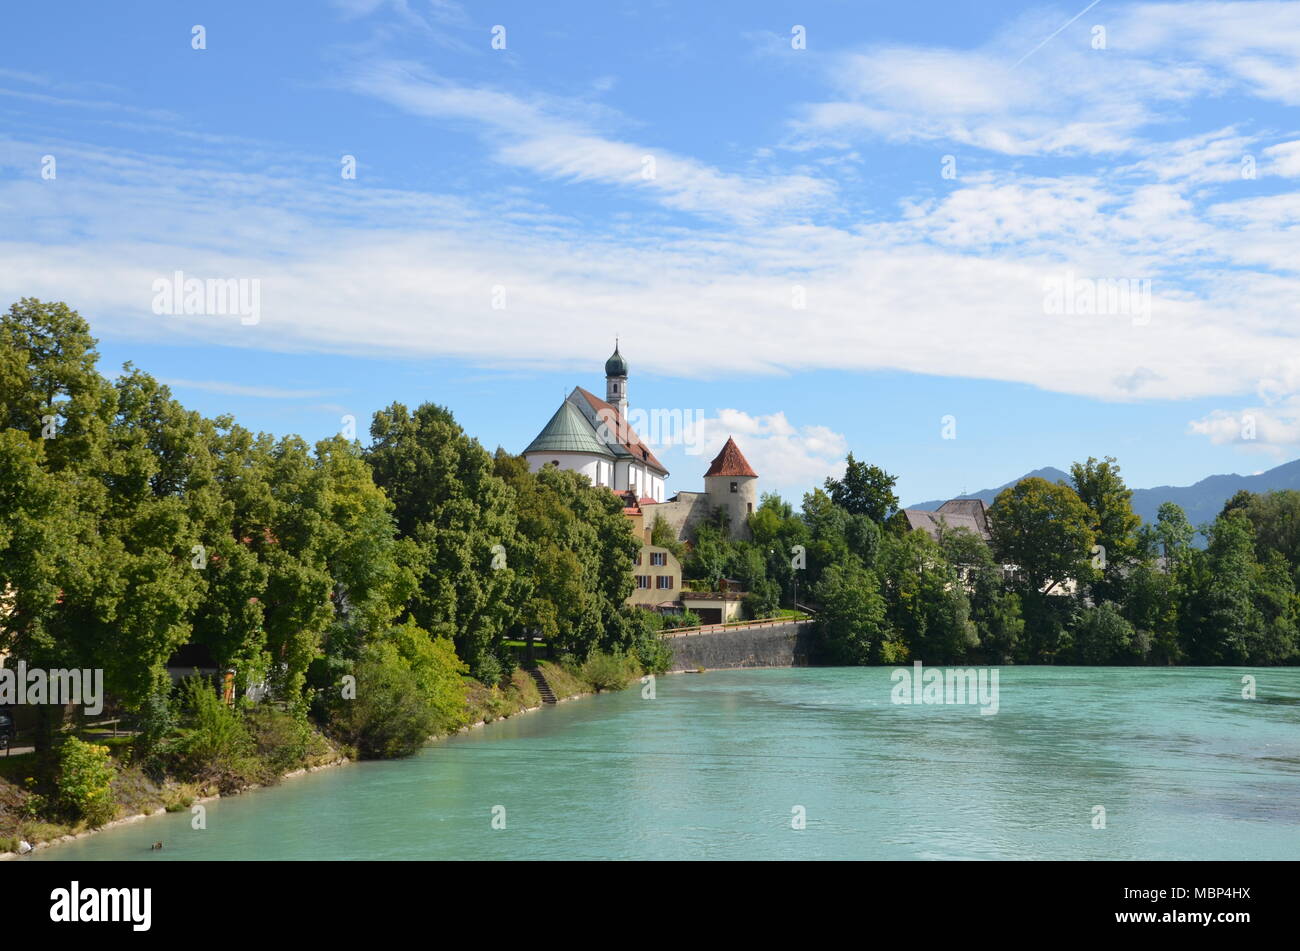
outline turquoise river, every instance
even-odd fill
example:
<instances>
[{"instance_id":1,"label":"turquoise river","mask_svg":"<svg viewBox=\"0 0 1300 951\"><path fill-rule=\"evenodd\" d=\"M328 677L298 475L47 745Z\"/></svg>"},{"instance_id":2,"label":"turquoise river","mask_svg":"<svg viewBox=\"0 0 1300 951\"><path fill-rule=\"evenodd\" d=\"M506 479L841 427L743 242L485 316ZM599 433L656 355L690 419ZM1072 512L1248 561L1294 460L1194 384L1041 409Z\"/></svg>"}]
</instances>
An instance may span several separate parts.
<instances>
[{"instance_id":1,"label":"turquoise river","mask_svg":"<svg viewBox=\"0 0 1300 951\"><path fill-rule=\"evenodd\" d=\"M344 765L206 805L206 829L194 829L189 811L143 820L37 853L39 860L493 859L1300 859L1300 669L1181 668L1000 668L997 714L984 716L977 705L892 704L890 668L818 668L716 671L659 678L649 699L641 687L560 704L433 743L411 760ZM1243 676L1256 678L1256 699L1243 699Z\"/></svg>"}]
</instances>

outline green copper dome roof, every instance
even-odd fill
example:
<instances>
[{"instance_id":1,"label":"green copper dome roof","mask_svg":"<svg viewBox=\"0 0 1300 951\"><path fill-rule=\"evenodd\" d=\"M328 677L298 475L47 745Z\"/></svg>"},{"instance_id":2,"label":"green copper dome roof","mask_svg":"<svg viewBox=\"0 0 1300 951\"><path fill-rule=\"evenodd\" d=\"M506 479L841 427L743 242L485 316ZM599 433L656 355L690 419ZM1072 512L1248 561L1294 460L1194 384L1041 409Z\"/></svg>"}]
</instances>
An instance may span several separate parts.
<instances>
[{"instance_id":1,"label":"green copper dome roof","mask_svg":"<svg viewBox=\"0 0 1300 951\"><path fill-rule=\"evenodd\" d=\"M574 452L596 454L612 459L614 454L604 445L580 410L566 399L543 429L524 451L525 455L534 452Z\"/></svg>"},{"instance_id":2,"label":"green copper dome roof","mask_svg":"<svg viewBox=\"0 0 1300 951\"><path fill-rule=\"evenodd\" d=\"M628 374L628 366L626 361L619 352L616 341L616 347L614 352L606 362L605 367L605 375L608 377L626 377Z\"/></svg>"}]
</instances>

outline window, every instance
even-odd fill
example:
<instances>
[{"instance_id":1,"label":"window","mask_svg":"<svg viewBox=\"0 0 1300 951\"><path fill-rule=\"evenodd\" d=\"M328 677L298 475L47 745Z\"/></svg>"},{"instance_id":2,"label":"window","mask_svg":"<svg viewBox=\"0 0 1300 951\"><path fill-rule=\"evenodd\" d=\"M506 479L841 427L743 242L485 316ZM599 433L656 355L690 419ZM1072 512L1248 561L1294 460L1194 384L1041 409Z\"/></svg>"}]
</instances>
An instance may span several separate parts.
<instances>
[{"instance_id":1,"label":"window","mask_svg":"<svg viewBox=\"0 0 1300 951\"><path fill-rule=\"evenodd\" d=\"M636 587L639 589L650 589L650 576L644 575L636 575Z\"/></svg>"},{"instance_id":2,"label":"window","mask_svg":"<svg viewBox=\"0 0 1300 951\"><path fill-rule=\"evenodd\" d=\"M753 511L753 503L752 502L748 503L747 504L748 513L752 515Z\"/></svg>"},{"instance_id":3,"label":"window","mask_svg":"<svg viewBox=\"0 0 1300 951\"><path fill-rule=\"evenodd\" d=\"M670 575L661 575L656 577L656 589L674 589L674 578Z\"/></svg>"},{"instance_id":4,"label":"window","mask_svg":"<svg viewBox=\"0 0 1300 951\"><path fill-rule=\"evenodd\" d=\"M730 493L738 493L738 482L730 482Z\"/></svg>"},{"instance_id":5,"label":"window","mask_svg":"<svg viewBox=\"0 0 1300 951\"><path fill-rule=\"evenodd\" d=\"M653 566L666 566L666 552L650 552L650 564Z\"/></svg>"}]
</instances>

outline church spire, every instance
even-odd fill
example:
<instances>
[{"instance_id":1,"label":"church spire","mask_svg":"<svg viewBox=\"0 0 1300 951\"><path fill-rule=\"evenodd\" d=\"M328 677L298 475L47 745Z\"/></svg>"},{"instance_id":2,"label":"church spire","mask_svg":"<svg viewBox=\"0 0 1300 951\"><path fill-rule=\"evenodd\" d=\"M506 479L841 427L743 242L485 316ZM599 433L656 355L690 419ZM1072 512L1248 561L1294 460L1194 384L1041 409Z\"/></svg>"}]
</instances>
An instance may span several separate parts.
<instances>
[{"instance_id":1,"label":"church spire","mask_svg":"<svg viewBox=\"0 0 1300 951\"><path fill-rule=\"evenodd\" d=\"M622 419L626 420L627 410L627 386L628 366L626 361L619 352L618 341L616 337L616 344L614 352L605 363L606 383L606 402L615 407L618 411Z\"/></svg>"}]
</instances>

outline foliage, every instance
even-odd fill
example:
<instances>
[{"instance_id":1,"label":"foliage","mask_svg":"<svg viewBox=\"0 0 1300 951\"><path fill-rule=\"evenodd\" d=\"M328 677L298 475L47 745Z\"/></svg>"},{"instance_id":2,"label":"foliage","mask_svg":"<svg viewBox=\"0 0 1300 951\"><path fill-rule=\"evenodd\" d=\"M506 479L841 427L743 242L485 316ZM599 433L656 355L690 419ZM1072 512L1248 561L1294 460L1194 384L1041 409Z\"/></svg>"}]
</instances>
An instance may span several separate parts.
<instances>
[{"instance_id":1,"label":"foliage","mask_svg":"<svg viewBox=\"0 0 1300 951\"><path fill-rule=\"evenodd\" d=\"M75 737L68 737L60 747L57 783L59 804L74 818L84 819L91 827L97 827L111 820L117 811L112 792L112 784L116 771L107 747L87 743Z\"/></svg>"},{"instance_id":2,"label":"foliage","mask_svg":"<svg viewBox=\"0 0 1300 951\"><path fill-rule=\"evenodd\" d=\"M847 455L845 475L839 480L829 478L825 480L825 490L836 505L853 515L863 515L877 523L883 523L897 509L898 500L893 491L897 479L879 467L855 460L851 452Z\"/></svg>"},{"instance_id":3,"label":"foliage","mask_svg":"<svg viewBox=\"0 0 1300 951\"><path fill-rule=\"evenodd\" d=\"M635 678L642 673L635 657L616 653L597 652L587 659L578 671L578 676L597 692L623 689Z\"/></svg>"},{"instance_id":4,"label":"foliage","mask_svg":"<svg viewBox=\"0 0 1300 951\"><path fill-rule=\"evenodd\" d=\"M440 716L426 701L422 691L420 678L391 643L380 642L367 648L355 667L356 687L355 698L338 700L334 706L329 728L344 741L356 749L362 758L391 758L413 755L440 727Z\"/></svg>"},{"instance_id":5,"label":"foliage","mask_svg":"<svg viewBox=\"0 0 1300 951\"><path fill-rule=\"evenodd\" d=\"M182 683L180 693L184 724L177 739L165 752L171 753L173 771L183 778L217 785L222 792L231 791L263 778L264 772L256 757L255 743L241 715L222 701L208 682L199 677L192 677Z\"/></svg>"},{"instance_id":6,"label":"foliage","mask_svg":"<svg viewBox=\"0 0 1300 951\"><path fill-rule=\"evenodd\" d=\"M1101 604L1084 610L1076 627L1074 638L1078 661L1083 664L1107 664L1126 657L1133 648L1135 635L1132 625L1123 616L1112 602L1102 602Z\"/></svg>"},{"instance_id":7,"label":"foliage","mask_svg":"<svg viewBox=\"0 0 1300 951\"><path fill-rule=\"evenodd\" d=\"M840 664L861 664L878 661L887 657L889 663L900 659L898 650L892 643L887 648L890 632L887 622L884 600L880 593L877 579L870 570L853 563L831 565L816 587L814 594L820 606L818 624L828 661Z\"/></svg>"}]
</instances>

